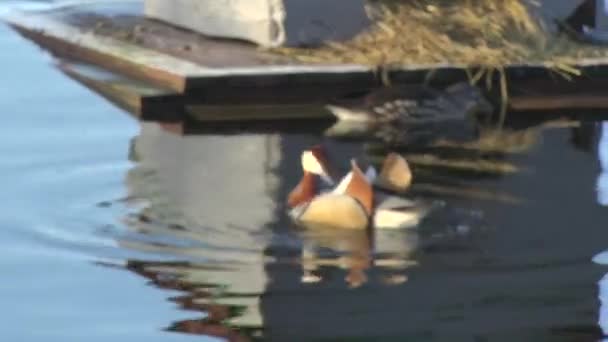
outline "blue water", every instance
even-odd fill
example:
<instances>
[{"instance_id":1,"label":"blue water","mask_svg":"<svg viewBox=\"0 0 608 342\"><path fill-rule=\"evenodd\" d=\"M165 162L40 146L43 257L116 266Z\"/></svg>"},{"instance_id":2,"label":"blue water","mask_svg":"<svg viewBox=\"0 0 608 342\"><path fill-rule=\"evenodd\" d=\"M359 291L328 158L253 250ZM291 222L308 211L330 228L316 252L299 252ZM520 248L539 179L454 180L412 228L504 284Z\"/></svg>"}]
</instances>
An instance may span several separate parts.
<instances>
[{"instance_id":1,"label":"blue water","mask_svg":"<svg viewBox=\"0 0 608 342\"><path fill-rule=\"evenodd\" d=\"M0 253L0 268L3 280L0 284L0 298L6 309L0 316L2 341L106 341L117 338L124 341L181 341L191 339L187 336L161 332L170 321L194 316L179 310L171 303L165 301L168 293L148 285L144 279L122 270L96 266L97 262L121 263L127 253L120 251L112 237L102 232L107 225L120 226L119 219L126 211L122 208L112 210L97 207L96 203L126 196L124 184L125 174L132 166L127 157L129 141L137 133L137 123L91 92L70 80L53 67L51 59L34 46L19 37L4 26L0 26L0 63L2 67L0 107L6 122L0 128L0 172L4 189L0 194L0 241L4 241Z\"/></svg>"},{"instance_id":2,"label":"blue water","mask_svg":"<svg viewBox=\"0 0 608 342\"><path fill-rule=\"evenodd\" d=\"M571 121L567 127L542 127L525 119L498 144L524 146L519 153L503 153L494 158L519 170L508 174L476 174L415 166L416 186L452 186L457 194L430 190L432 199L444 201L446 206L416 230L346 234L300 230L287 221L282 203L288 190L298 181L298 152L322 140L343 164L353 155L363 155L367 147L358 142L330 140L307 128L288 132L246 130L239 134L213 133L180 135L173 126L139 122L98 95L58 71L54 59L7 28L0 25L0 108L5 118L0 130L0 239L0 270L3 276L0 285L0 341L209 341L220 335L233 342L263 337L279 341L313 340L468 341L600 341L607 326L608 222L607 195L608 127L597 119Z\"/></svg>"}]
</instances>

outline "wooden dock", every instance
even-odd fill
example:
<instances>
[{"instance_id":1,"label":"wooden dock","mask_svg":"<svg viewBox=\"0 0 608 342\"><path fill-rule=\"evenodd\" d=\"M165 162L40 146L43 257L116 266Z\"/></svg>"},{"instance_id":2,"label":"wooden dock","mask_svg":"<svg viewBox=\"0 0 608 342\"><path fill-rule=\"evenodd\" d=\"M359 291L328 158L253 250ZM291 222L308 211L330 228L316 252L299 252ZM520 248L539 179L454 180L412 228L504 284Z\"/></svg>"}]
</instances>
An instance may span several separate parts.
<instances>
[{"instance_id":1,"label":"wooden dock","mask_svg":"<svg viewBox=\"0 0 608 342\"><path fill-rule=\"evenodd\" d=\"M180 96L157 87L110 72L95 66L76 62L60 61L56 66L67 76L97 93L115 105L141 120L158 122L162 128L174 134L183 135L212 133L217 134L240 134L245 130L250 133L287 133L292 132L317 134L326 130L333 124L330 113L314 104L273 105L269 104L229 105L194 105L185 103ZM276 118L289 118L289 120L276 120Z\"/></svg>"},{"instance_id":2,"label":"wooden dock","mask_svg":"<svg viewBox=\"0 0 608 342\"><path fill-rule=\"evenodd\" d=\"M100 82L70 63L60 65L63 71L80 82L125 107L145 120L178 121L188 116L204 121L242 120L244 115L256 120L279 119L316 119L331 117L322 107L329 100L366 91L380 86L387 81L391 83L421 83L429 80L440 85L468 79L465 66L441 65L404 66L387 69L358 65L335 65L303 64L262 50L251 44L239 41L212 39L156 21L144 18L141 2L124 0L124 2L94 3L59 7L43 11L15 12L4 18L15 30L61 59L86 63L115 74L110 81ZM604 90L608 84L608 59L580 60L578 65L584 74L570 82L559 78L541 65L512 65L506 69L510 84L510 109L521 111L574 108L608 108L608 98Z\"/></svg>"},{"instance_id":3,"label":"wooden dock","mask_svg":"<svg viewBox=\"0 0 608 342\"><path fill-rule=\"evenodd\" d=\"M197 94L197 98L204 96L206 101L226 97L225 90L254 90L263 87L269 90L283 92L286 85L298 87L319 94L326 94L329 88L341 88L337 92L361 89L376 85L377 81L373 68L354 65L304 65L260 51L256 46L243 42L214 40L152 20L147 19L138 14L139 9L132 2L120 3L113 2L108 4L87 4L37 12L16 12L4 18L15 30L61 58L70 58L90 63L181 94ZM254 99L268 91L253 94L247 93L238 94L243 100ZM297 101L295 91L293 95L284 101ZM319 90L319 86L326 86L323 92Z\"/></svg>"}]
</instances>

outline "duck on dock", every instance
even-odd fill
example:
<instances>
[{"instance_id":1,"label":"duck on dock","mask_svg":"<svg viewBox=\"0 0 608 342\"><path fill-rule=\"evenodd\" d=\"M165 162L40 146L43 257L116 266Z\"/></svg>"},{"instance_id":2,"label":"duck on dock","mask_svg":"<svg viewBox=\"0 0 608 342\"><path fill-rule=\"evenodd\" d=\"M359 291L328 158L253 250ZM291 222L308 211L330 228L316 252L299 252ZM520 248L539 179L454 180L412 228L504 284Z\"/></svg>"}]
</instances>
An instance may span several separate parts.
<instances>
[{"instance_id":1,"label":"duck on dock","mask_svg":"<svg viewBox=\"0 0 608 342\"><path fill-rule=\"evenodd\" d=\"M372 92L365 96L357 99L338 101L325 106L338 120L380 124L387 123L425 123L457 119L465 119L470 115L477 113L487 113L492 111L493 107L484 96L479 88L463 81L450 86L442 91L427 86L406 85L383 88Z\"/></svg>"},{"instance_id":2,"label":"duck on dock","mask_svg":"<svg viewBox=\"0 0 608 342\"><path fill-rule=\"evenodd\" d=\"M337 185L334 179L327 170L332 170L328 162L322 146L316 146L302 153L302 160L303 176L299 183L288 196L288 206L290 210L290 215L297 223L318 225L346 229L364 229L370 226L377 229L397 229L414 227L434 208L435 204L421 201L416 201L390 195L374 188L373 184L393 184L395 189L405 191L411 182L411 173L404 159L400 156L393 154L386 158L379 176L371 166L365 174L355 160L351 160L351 169L340 181ZM325 191L323 185L319 184L320 179L325 185Z\"/></svg>"}]
</instances>

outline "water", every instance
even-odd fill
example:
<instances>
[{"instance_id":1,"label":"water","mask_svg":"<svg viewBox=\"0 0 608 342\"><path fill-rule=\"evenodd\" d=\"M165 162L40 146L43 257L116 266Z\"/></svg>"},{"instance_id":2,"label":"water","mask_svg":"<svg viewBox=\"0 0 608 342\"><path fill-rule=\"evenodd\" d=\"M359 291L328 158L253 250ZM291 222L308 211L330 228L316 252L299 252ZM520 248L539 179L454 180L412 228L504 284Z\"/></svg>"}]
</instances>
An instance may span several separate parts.
<instances>
[{"instance_id":1,"label":"water","mask_svg":"<svg viewBox=\"0 0 608 342\"><path fill-rule=\"evenodd\" d=\"M519 129L498 141L522 152L479 157L476 161L501 162L506 174L458 172L415 164L417 192L447 204L417 230L343 234L305 230L292 226L284 214L283 199L299 178L298 154L303 148L324 141L341 164L376 148L356 141L338 141L322 137L320 128L181 135L177 126L138 122L55 69L51 58L4 27L0 27L0 62L4 66L0 83L0 105L6 120L0 128L0 171L2 182L0 217L0 266L4 281L0 282L2 340L11 341L208 341L221 337L236 341L265 337L270 340L521 341L600 341L607 321L606 285L608 242L605 175L607 129L598 121L574 121L574 127L541 127L523 119L512 124Z\"/></svg>"}]
</instances>

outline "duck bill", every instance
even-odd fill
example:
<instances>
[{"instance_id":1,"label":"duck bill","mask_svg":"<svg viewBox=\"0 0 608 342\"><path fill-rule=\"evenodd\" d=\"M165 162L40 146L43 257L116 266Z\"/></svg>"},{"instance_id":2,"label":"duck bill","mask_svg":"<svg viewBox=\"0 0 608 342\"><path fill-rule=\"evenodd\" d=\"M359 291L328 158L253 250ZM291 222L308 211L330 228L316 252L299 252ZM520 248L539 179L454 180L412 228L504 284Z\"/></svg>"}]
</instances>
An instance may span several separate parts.
<instances>
[{"instance_id":1,"label":"duck bill","mask_svg":"<svg viewBox=\"0 0 608 342\"><path fill-rule=\"evenodd\" d=\"M304 152L311 154L308 156L304 156L303 166L313 168L323 181L330 185L334 185L336 181L337 177L337 173L333 167L327 155L326 150L322 145L315 145L309 150ZM310 160L306 159L309 158Z\"/></svg>"}]
</instances>

